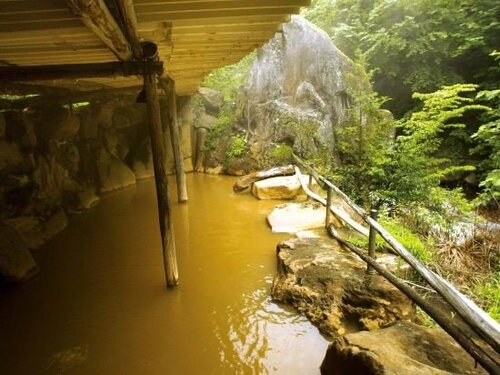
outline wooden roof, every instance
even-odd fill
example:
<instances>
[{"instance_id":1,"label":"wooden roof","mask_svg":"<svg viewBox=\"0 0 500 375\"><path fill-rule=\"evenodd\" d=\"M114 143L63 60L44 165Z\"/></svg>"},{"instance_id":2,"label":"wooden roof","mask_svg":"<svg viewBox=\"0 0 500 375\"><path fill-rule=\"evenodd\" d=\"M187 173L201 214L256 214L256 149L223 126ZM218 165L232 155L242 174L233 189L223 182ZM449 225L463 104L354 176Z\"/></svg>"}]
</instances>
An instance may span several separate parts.
<instances>
[{"instance_id":1,"label":"wooden roof","mask_svg":"<svg viewBox=\"0 0 500 375\"><path fill-rule=\"evenodd\" d=\"M282 23L289 21L290 15L298 13L301 7L309 5L310 0L166 0L133 0L137 21L138 38L154 41L159 47L159 57L164 62L167 73L175 80L178 94L191 94L196 92L203 78L214 69L234 63L269 40L280 28ZM118 61L118 57L91 29L86 27L79 16L72 11L66 0L0 0L0 65L37 65L87 63ZM52 81L52 85L67 86L72 83L83 88L124 87L141 85L141 77L106 78L86 79L71 83L66 80ZM114 0L105 0L112 15Z\"/></svg>"}]
</instances>

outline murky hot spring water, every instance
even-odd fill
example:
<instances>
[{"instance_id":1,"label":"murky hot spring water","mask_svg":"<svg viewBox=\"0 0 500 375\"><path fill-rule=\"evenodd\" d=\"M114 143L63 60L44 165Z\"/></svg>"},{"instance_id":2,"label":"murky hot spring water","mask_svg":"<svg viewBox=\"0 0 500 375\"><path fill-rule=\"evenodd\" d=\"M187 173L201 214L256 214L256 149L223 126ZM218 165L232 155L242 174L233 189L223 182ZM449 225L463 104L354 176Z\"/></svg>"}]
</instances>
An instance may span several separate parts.
<instances>
[{"instance_id":1,"label":"murky hot spring water","mask_svg":"<svg viewBox=\"0 0 500 375\"><path fill-rule=\"evenodd\" d=\"M140 182L137 186L105 196L99 205L73 220L69 227L37 253L42 271L30 281L18 287L2 291L0 297L0 374L268 374L317 374L327 343L304 318L271 302L268 291L276 268L275 243L288 236L272 235L265 222L265 217L277 202L256 201L249 195L234 195L231 188L234 178L200 175L187 175L191 203L173 208L181 285L175 290L165 290L153 181Z\"/></svg>"}]
</instances>

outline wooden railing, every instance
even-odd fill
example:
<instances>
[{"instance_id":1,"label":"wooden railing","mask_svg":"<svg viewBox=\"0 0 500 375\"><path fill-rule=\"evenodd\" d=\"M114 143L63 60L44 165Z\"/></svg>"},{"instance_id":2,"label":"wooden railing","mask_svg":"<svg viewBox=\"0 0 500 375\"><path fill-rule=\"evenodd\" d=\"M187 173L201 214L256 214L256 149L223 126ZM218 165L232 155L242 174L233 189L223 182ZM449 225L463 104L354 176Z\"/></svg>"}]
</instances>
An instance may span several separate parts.
<instances>
[{"instance_id":1,"label":"wooden railing","mask_svg":"<svg viewBox=\"0 0 500 375\"><path fill-rule=\"evenodd\" d=\"M297 156L293 155L296 165L295 170L303 189L308 196L326 206L326 216L325 225L329 234L343 245L355 253L368 264L368 270L373 269L389 281L411 299L451 336L479 363L488 371L493 374L500 374L500 325L473 302L457 290L454 286L420 262L379 223L377 222L376 217L371 217L336 186ZM416 292L399 278L378 264L374 256L375 240L376 234L380 235L393 251L408 263L443 299L462 319L466 326L482 338L481 342L474 338L452 319L445 315ZM330 217L332 213L337 216L358 232L370 237L369 254L365 252L339 236L334 228L330 223ZM341 198L369 226L369 230L364 227L332 206L332 200L334 194ZM326 200L311 190L305 183L302 177L300 169L305 170L318 184L327 194Z\"/></svg>"}]
</instances>

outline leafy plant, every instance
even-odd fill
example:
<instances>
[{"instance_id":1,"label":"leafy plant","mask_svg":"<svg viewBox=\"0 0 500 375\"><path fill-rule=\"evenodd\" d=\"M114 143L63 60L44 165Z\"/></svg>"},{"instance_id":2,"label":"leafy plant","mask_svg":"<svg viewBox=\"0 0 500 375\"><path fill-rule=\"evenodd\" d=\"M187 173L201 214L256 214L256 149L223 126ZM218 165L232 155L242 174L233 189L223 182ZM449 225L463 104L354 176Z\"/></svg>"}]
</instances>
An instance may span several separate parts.
<instances>
[{"instance_id":1,"label":"leafy plant","mask_svg":"<svg viewBox=\"0 0 500 375\"><path fill-rule=\"evenodd\" d=\"M239 158L243 156L247 153L248 150L248 146L246 141L243 135L237 135L231 137L231 141L227 152L227 157L231 159Z\"/></svg>"},{"instance_id":2,"label":"leafy plant","mask_svg":"<svg viewBox=\"0 0 500 375\"><path fill-rule=\"evenodd\" d=\"M289 163L292 159L293 150L292 147L286 144L279 144L272 150L271 155L271 156L276 164L282 164Z\"/></svg>"}]
</instances>

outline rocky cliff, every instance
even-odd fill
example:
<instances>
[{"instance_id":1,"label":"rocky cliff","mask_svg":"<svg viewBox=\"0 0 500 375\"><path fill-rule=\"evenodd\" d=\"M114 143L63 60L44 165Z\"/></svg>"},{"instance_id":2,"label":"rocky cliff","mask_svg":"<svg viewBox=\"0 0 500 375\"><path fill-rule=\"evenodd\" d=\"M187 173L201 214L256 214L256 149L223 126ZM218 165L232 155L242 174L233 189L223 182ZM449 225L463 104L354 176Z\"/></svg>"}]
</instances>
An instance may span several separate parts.
<instances>
[{"instance_id":1,"label":"rocky cliff","mask_svg":"<svg viewBox=\"0 0 500 375\"><path fill-rule=\"evenodd\" d=\"M203 151L205 137L208 141L207 154L203 157L205 170L212 169L218 164L224 165L226 173L264 167L281 162L273 157L273 150L285 146L306 158L325 148L330 151L335 149L335 128L342 125L347 120L352 102L348 94L353 86L369 89L369 84L356 75L353 63L333 45L327 34L300 16L295 16L269 42L257 51L255 60L249 71L246 83L229 103L222 104L218 95L212 90L202 89L198 98L199 110L195 122L200 134L197 150ZM231 154L231 143L236 135L246 142L248 155L242 155L239 160L228 158L226 154ZM203 169L198 163L197 170Z\"/></svg>"},{"instance_id":2,"label":"rocky cliff","mask_svg":"<svg viewBox=\"0 0 500 375\"><path fill-rule=\"evenodd\" d=\"M305 156L316 153L318 144L334 147L333 128L342 124L346 117L349 106L348 93L351 79L352 63L344 54L333 45L327 34L306 20L298 16L294 16L291 21L283 26L283 31L257 52L257 59L251 69L246 89L248 100L249 130L257 142L267 141L289 144L297 152Z\"/></svg>"}]
</instances>

